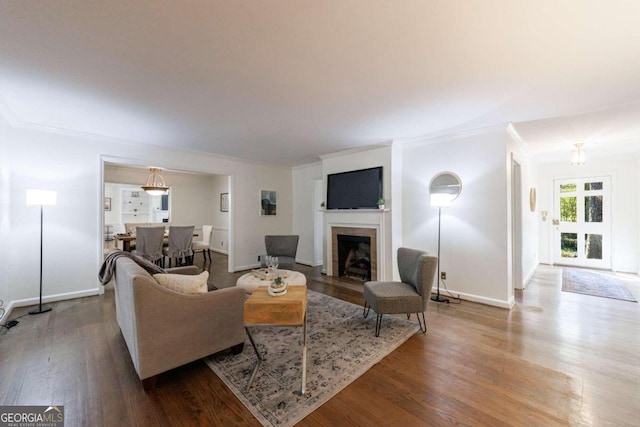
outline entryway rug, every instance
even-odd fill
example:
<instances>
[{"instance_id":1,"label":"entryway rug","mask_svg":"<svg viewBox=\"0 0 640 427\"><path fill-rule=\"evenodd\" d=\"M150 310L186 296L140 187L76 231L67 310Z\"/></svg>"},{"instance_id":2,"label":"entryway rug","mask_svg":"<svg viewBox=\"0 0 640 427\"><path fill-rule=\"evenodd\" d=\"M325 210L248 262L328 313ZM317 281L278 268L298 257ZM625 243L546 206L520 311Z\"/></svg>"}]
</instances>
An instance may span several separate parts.
<instances>
[{"instance_id":1,"label":"entryway rug","mask_svg":"<svg viewBox=\"0 0 640 427\"><path fill-rule=\"evenodd\" d=\"M574 268L563 268L562 290L566 292L571 292L626 301L637 302L634 296L625 286L623 282L615 277L610 273Z\"/></svg>"},{"instance_id":2,"label":"entryway rug","mask_svg":"<svg viewBox=\"0 0 640 427\"><path fill-rule=\"evenodd\" d=\"M246 387L257 358L247 337L242 354L234 355L229 352L209 357L205 361L264 426L292 426L319 407L416 333L419 328L415 316L410 320L384 315L380 337L374 337L375 315L373 311L364 320L362 307L316 292L308 290L307 325L307 392L302 397L299 392L301 384L301 327L252 327L251 332L260 352L265 356L250 391Z\"/></svg>"}]
</instances>

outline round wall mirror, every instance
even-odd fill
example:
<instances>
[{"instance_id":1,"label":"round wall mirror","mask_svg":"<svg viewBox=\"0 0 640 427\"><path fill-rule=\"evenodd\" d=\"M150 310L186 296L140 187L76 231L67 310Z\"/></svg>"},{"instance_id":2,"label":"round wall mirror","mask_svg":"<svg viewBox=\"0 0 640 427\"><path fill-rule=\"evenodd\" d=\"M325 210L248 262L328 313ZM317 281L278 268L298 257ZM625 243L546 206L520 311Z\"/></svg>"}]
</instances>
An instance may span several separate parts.
<instances>
[{"instance_id":1,"label":"round wall mirror","mask_svg":"<svg viewBox=\"0 0 640 427\"><path fill-rule=\"evenodd\" d=\"M451 172L441 172L433 177L429 185L429 190L430 192L432 205L447 206L460 195L462 188L462 184L459 176Z\"/></svg>"}]
</instances>

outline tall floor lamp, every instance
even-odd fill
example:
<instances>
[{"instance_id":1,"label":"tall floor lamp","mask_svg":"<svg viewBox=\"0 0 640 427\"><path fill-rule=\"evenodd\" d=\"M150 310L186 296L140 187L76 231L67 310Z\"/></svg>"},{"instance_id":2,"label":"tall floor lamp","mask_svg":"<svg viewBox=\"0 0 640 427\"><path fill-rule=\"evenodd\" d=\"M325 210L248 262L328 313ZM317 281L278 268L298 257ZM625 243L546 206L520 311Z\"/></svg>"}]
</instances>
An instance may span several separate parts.
<instances>
[{"instance_id":1,"label":"tall floor lamp","mask_svg":"<svg viewBox=\"0 0 640 427\"><path fill-rule=\"evenodd\" d=\"M441 213L442 207L449 207L453 201L459 196L462 188L460 179L457 175L450 172L441 172L432 179L429 186L430 196L430 204L434 207L438 207L438 240L437 255L438 259L437 270L437 294L430 299L437 302L444 302L449 303L449 299L445 298L440 295L440 287L441 275L440 273L441 259L440 249L441 245Z\"/></svg>"},{"instance_id":2,"label":"tall floor lamp","mask_svg":"<svg viewBox=\"0 0 640 427\"><path fill-rule=\"evenodd\" d=\"M42 305L43 283L43 210L44 206L56 206L57 191L45 190L40 190L28 189L26 192L26 206L40 206L40 281L39 302L39 306L28 313L31 314L38 314L47 312L51 310L51 307Z\"/></svg>"}]
</instances>

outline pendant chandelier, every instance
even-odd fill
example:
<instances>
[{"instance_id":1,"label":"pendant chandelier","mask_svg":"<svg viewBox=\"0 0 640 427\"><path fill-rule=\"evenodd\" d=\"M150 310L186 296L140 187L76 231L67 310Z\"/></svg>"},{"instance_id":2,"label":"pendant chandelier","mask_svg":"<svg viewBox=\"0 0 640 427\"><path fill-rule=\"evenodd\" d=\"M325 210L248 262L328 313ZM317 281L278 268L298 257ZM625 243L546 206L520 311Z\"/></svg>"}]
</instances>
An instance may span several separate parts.
<instances>
[{"instance_id":1,"label":"pendant chandelier","mask_svg":"<svg viewBox=\"0 0 640 427\"><path fill-rule=\"evenodd\" d=\"M150 168L151 174L148 178L146 184L141 187L144 191L151 195L161 195L166 193L169 188L166 184L163 177L160 174L161 169L152 167Z\"/></svg>"}]
</instances>

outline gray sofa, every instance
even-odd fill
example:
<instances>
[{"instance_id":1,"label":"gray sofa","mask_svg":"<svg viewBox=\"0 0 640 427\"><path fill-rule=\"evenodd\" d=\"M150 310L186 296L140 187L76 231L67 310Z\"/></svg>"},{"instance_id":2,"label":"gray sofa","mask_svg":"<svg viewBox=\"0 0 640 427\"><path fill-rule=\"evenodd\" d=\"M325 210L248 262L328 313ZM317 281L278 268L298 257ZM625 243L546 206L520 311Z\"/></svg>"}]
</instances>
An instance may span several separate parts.
<instances>
[{"instance_id":1,"label":"gray sofa","mask_svg":"<svg viewBox=\"0 0 640 427\"><path fill-rule=\"evenodd\" d=\"M116 316L137 373L143 384L145 390L155 387L156 375L225 349L232 348L237 353L241 352L245 338L243 319L243 312L245 293L242 289L236 287L211 291L205 294L189 295L176 292L159 285L148 272L130 258L121 257L116 260L115 285ZM199 274L199 269L194 266L171 269L170 273Z\"/></svg>"}]
</instances>

